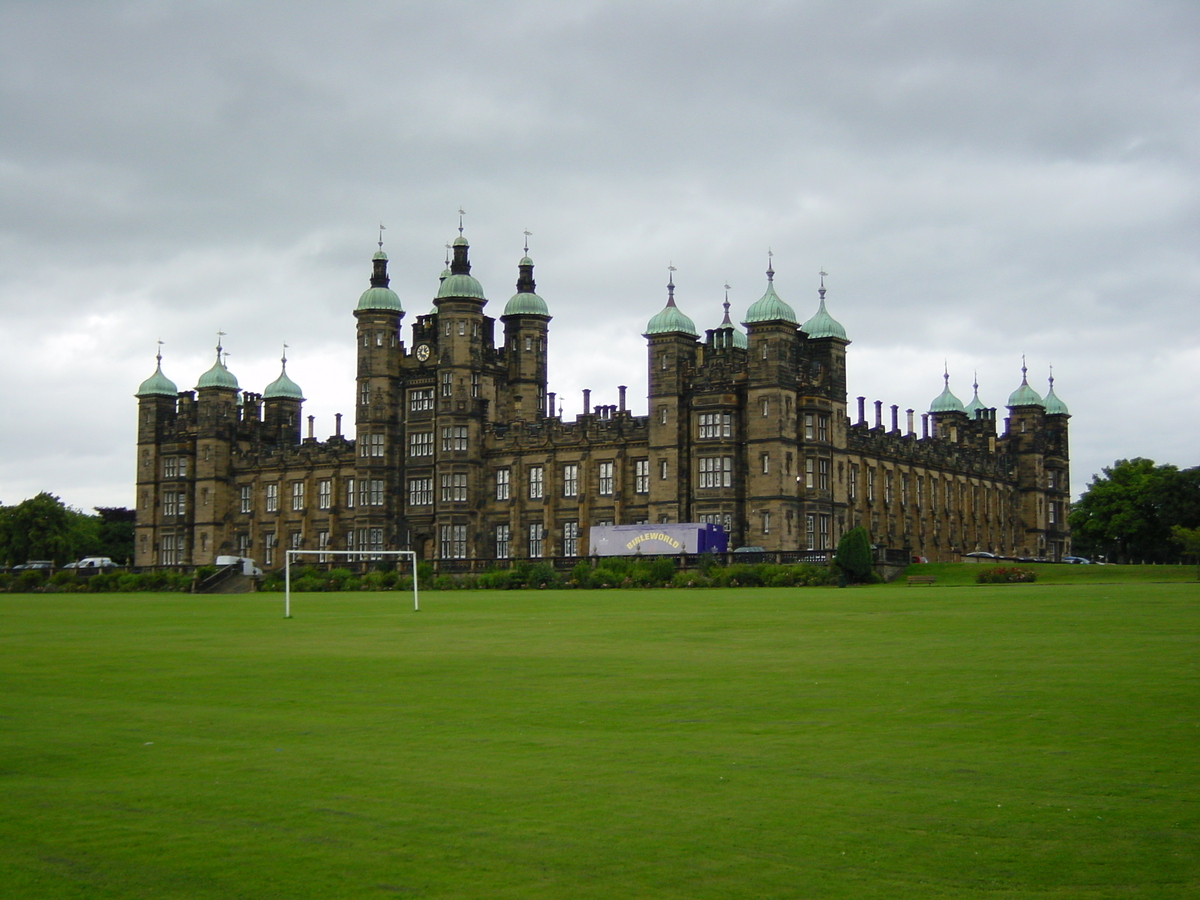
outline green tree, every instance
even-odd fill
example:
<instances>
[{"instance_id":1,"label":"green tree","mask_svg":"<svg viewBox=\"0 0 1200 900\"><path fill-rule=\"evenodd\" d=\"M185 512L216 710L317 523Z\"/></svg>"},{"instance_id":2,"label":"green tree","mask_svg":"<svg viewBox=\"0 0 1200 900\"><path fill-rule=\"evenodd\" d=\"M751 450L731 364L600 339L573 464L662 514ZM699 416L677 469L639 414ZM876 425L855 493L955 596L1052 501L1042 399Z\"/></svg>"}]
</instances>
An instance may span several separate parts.
<instances>
[{"instance_id":1,"label":"green tree","mask_svg":"<svg viewBox=\"0 0 1200 900\"><path fill-rule=\"evenodd\" d=\"M98 515L98 532L99 546L96 554L109 557L118 563L132 562L134 547L134 531L136 511L124 508L96 507L95 510Z\"/></svg>"},{"instance_id":2,"label":"green tree","mask_svg":"<svg viewBox=\"0 0 1200 900\"><path fill-rule=\"evenodd\" d=\"M850 582L863 583L873 581L873 555L868 532L861 525L847 531L840 540L835 555L835 563L845 574Z\"/></svg>"},{"instance_id":3,"label":"green tree","mask_svg":"<svg viewBox=\"0 0 1200 900\"><path fill-rule=\"evenodd\" d=\"M0 508L0 558L11 564L18 564L33 559L49 559L60 565L96 549L99 545L98 519L66 507L58 497L43 492L12 507Z\"/></svg>"},{"instance_id":4,"label":"green tree","mask_svg":"<svg viewBox=\"0 0 1200 900\"><path fill-rule=\"evenodd\" d=\"M1136 458L1132 460L1119 460L1095 477L1070 514L1074 549L1079 553L1106 556L1114 562L1177 562L1180 558L1180 546L1171 540L1171 527L1176 524L1190 529L1200 525L1200 468L1181 470L1172 465L1156 465L1151 459Z\"/></svg>"},{"instance_id":5,"label":"green tree","mask_svg":"<svg viewBox=\"0 0 1200 900\"><path fill-rule=\"evenodd\" d=\"M1171 529L1172 540L1181 547L1184 555L1189 556L1196 562L1198 579L1200 579L1200 528L1188 528L1178 525L1173 525Z\"/></svg>"}]
</instances>

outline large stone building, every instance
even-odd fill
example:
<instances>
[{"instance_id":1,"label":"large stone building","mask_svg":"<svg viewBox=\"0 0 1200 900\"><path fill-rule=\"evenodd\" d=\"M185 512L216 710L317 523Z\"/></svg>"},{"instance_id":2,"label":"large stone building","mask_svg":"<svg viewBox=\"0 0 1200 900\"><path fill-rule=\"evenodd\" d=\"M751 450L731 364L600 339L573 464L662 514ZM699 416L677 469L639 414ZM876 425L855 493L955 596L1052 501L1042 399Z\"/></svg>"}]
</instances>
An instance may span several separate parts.
<instances>
[{"instance_id":1,"label":"large stone building","mask_svg":"<svg viewBox=\"0 0 1200 900\"><path fill-rule=\"evenodd\" d=\"M913 412L874 405L872 423L861 396L853 413L846 405L846 330L827 312L823 283L817 310L803 325L775 290L770 267L764 295L747 309L741 330L729 318L701 335L675 302L672 284L664 307L646 326L649 390L647 415L636 415L621 404L592 407L585 391L584 414L563 422L547 389L548 305L536 292L531 259L519 260L517 288L498 321L485 313L485 292L470 272L468 241L459 235L430 312L414 319L409 343L402 338L402 301L389 287L386 254L375 253L370 284L354 309L358 366L354 440L337 433L323 442L302 434L304 397L285 371L260 394L241 390L217 346L217 359L192 391L178 391L159 367L139 388L136 564L205 564L222 554L248 555L271 567L282 563L280 549L415 549L425 559L492 559L587 556L589 527L602 523L718 522L731 533L732 546L753 545L772 550L828 550L850 526L864 525L876 543L939 561L975 550L1056 558L1068 552L1068 410L1052 390L1042 399L1024 379L1009 398L1003 422L975 396L966 406L946 387L916 425Z\"/></svg>"}]
</instances>

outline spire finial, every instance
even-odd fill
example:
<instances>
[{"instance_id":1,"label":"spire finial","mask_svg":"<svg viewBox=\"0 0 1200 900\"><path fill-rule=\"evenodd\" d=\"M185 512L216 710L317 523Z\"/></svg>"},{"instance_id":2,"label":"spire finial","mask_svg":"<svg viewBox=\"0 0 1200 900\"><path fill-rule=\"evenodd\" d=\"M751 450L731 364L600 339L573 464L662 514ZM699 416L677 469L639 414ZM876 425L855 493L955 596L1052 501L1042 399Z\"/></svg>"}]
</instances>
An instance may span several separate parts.
<instances>
[{"instance_id":1,"label":"spire finial","mask_svg":"<svg viewBox=\"0 0 1200 900\"><path fill-rule=\"evenodd\" d=\"M524 255L528 258L529 250L529 238L533 233L526 229L523 233L525 237L524 248Z\"/></svg>"},{"instance_id":2,"label":"spire finial","mask_svg":"<svg viewBox=\"0 0 1200 900\"><path fill-rule=\"evenodd\" d=\"M286 356L286 350L289 346L286 342L283 345L283 350L281 358L281 363L284 370L286 370L287 357Z\"/></svg>"},{"instance_id":3,"label":"spire finial","mask_svg":"<svg viewBox=\"0 0 1200 900\"><path fill-rule=\"evenodd\" d=\"M223 348L222 345L222 339L226 334L222 329L217 331L218 341L216 347L217 358L219 363L221 360Z\"/></svg>"},{"instance_id":4,"label":"spire finial","mask_svg":"<svg viewBox=\"0 0 1200 900\"><path fill-rule=\"evenodd\" d=\"M382 231L386 230L386 226L381 221L379 224L379 233L378 246L381 251L382 249L383 242L382 237Z\"/></svg>"},{"instance_id":5,"label":"spire finial","mask_svg":"<svg viewBox=\"0 0 1200 900\"><path fill-rule=\"evenodd\" d=\"M1022 356L1022 365L1021 369L1023 378L1023 384L1027 384L1027 373L1026 358L1024 353Z\"/></svg>"},{"instance_id":6,"label":"spire finial","mask_svg":"<svg viewBox=\"0 0 1200 900\"><path fill-rule=\"evenodd\" d=\"M673 282L673 274L676 270L672 261L668 267L669 272L668 293L668 306L674 306L674 292L675 286Z\"/></svg>"},{"instance_id":7,"label":"spire finial","mask_svg":"<svg viewBox=\"0 0 1200 900\"><path fill-rule=\"evenodd\" d=\"M768 268L766 272L769 282L773 282L774 273L773 266L773 252L769 246L768 251Z\"/></svg>"},{"instance_id":8,"label":"spire finial","mask_svg":"<svg viewBox=\"0 0 1200 900\"><path fill-rule=\"evenodd\" d=\"M450 265L450 257L452 248L452 244L448 241L445 245L446 250L445 263L447 269Z\"/></svg>"},{"instance_id":9,"label":"spire finial","mask_svg":"<svg viewBox=\"0 0 1200 900\"><path fill-rule=\"evenodd\" d=\"M1049 367L1049 376L1048 380L1049 382L1050 390L1053 391L1054 380L1053 371L1053 367L1052 363Z\"/></svg>"},{"instance_id":10,"label":"spire finial","mask_svg":"<svg viewBox=\"0 0 1200 900\"><path fill-rule=\"evenodd\" d=\"M948 382L949 378L948 369L948 361L944 359L944 381L946 389L948 389Z\"/></svg>"},{"instance_id":11,"label":"spire finial","mask_svg":"<svg viewBox=\"0 0 1200 900\"><path fill-rule=\"evenodd\" d=\"M825 297L826 289L824 285L824 279L828 273L822 268L819 273L821 281L820 282L819 293L820 299L823 303Z\"/></svg>"},{"instance_id":12,"label":"spire finial","mask_svg":"<svg viewBox=\"0 0 1200 900\"><path fill-rule=\"evenodd\" d=\"M723 305L724 313L724 317L722 325L728 324L732 324L729 313L731 305L729 299L729 292L731 287L727 281L724 285L725 292Z\"/></svg>"},{"instance_id":13,"label":"spire finial","mask_svg":"<svg viewBox=\"0 0 1200 900\"><path fill-rule=\"evenodd\" d=\"M463 223L463 218L465 215L465 211L461 206L458 210L459 220L459 224L458 229L460 237L462 236L464 228Z\"/></svg>"},{"instance_id":14,"label":"spire finial","mask_svg":"<svg viewBox=\"0 0 1200 900\"><path fill-rule=\"evenodd\" d=\"M157 341L158 347L156 357L156 361L161 369L162 351L162 347L164 343L161 339Z\"/></svg>"},{"instance_id":15,"label":"spire finial","mask_svg":"<svg viewBox=\"0 0 1200 900\"><path fill-rule=\"evenodd\" d=\"M974 380L973 387L976 395L978 391L978 379L977 370L975 370L974 375Z\"/></svg>"}]
</instances>

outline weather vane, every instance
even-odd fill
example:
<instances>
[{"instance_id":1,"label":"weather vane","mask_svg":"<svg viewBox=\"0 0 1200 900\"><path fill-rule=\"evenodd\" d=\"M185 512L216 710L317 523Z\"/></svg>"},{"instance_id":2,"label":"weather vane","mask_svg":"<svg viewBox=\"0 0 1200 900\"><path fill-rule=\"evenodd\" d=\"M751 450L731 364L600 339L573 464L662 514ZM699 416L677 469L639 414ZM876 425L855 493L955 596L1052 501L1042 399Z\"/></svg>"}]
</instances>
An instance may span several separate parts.
<instances>
[{"instance_id":1,"label":"weather vane","mask_svg":"<svg viewBox=\"0 0 1200 900\"><path fill-rule=\"evenodd\" d=\"M381 221L379 225L379 236L378 245L381 251L382 249L382 231L386 230L386 226Z\"/></svg>"},{"instance_id":2,"label":"weather vane","mask_svg":"<svg viewBox=\"0 0 1200 900\"><path fill-rule=\"evenodd\" d=\"M524 253L527 258L529 249L529 238L533 233L526 229L523 233L525 237L524 249Z\"/></svg>"},{"instance_id":3,"label":"weather vane","mask_svg":"<svg viewBox=\"0 0 1200 900\"><path fill-rule=\"evenodd\" d=\"M460 220L458 228L459 233L461 238L463 232L463 218L465 215L465 211L461 206L458 210Z\"/></svg>"}]
</instances>

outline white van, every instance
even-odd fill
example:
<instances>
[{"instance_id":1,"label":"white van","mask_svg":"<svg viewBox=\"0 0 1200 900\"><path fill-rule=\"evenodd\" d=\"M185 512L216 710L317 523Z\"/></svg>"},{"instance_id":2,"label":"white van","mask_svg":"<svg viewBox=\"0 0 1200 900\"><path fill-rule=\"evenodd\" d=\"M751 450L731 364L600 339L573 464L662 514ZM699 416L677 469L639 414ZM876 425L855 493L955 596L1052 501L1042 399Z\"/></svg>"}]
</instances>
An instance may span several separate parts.
<instances>
[{"instance_id":1,"label":"white van","mask_svg":"<svg viewBox=\"0 0 1200 900\"><path fill-rule=\"evenodd\" d=\"M63 568L76 569L92 569L113 568L118 566L111 558L105 557L93 557L84 557L77 562L68 564Z\"/></svg>"},{"instance_id":2,"label":"white van","mask_svg":"<svg viewBox=\"0 0 1200 900\"><path fill-rule=\"evenodd\" d=\"M261 569L256 566L253 559L236 556L225 555L216 557L214 564L219 567L231 566L240 563L242 567L242 574L249 576L261 576L263 573Z\"/></svg>"}]
</instances>

